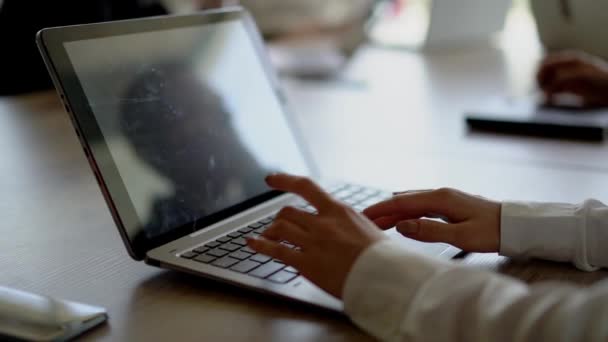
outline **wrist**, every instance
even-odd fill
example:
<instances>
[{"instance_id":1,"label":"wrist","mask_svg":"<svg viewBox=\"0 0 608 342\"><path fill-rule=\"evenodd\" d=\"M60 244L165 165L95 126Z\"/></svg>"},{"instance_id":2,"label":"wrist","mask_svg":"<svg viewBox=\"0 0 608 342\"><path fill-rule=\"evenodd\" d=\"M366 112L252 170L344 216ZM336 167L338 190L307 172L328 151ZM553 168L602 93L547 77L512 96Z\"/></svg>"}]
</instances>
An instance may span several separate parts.
<instances>
[{"instance_id":1,"label":"wrist","mask_svg":"<svg viewBox=\"0 0 608 342\"><path fill-rule=\"evenodd\" d=\"M395 241L388 239L377 242L364 251L355 262L347 278L343 292L344 309L347 315L358 325L372 335L382 340L388 340L395 334L401 323L400 317L404 317L420 288L430 279L437 274L455 267L453 264L431 258L412 252Z\"/></svg>"}]
</instances>

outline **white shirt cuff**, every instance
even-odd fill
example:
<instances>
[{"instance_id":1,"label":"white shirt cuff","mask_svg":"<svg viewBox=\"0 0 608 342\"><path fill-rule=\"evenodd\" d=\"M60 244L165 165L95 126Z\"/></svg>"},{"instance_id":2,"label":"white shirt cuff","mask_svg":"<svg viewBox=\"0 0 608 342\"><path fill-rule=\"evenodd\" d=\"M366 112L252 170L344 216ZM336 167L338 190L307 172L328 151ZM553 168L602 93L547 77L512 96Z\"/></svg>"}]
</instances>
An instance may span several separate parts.
<instances>
[{"instance_id":1,"label":"white shirt cuff","mask_svg":"<svg viewBox=\"0 0 608 342\"><path fill-rule=\"evenodd\" d=\"M446 262L429 258L409 251L398 243L387 239L373 245L363 252L356 261L348 276L343 293L343 298L345 311L355 323L372 335L383 340L389 340L393 337L403 335L399 330L402 324L402 320L406 315L411 303L420 287L429 279L440 272L454 266Z\"/></svg>"},{"instance_id":2,"label":"white shirt cuff","mask_svg":"<svg viewBox=\"0 0 608 342\"><path fill-rule=\"evenodd\" d=\"M506 256L519 259L538 258L555 261L572 262L580 269L591 271L597 269L587 262L586 237L584 226L585 215L581 211L585 209L572 204L544 203L503 202L501 213L501 231L500 254Z\"/></svg>"}]
</instances>

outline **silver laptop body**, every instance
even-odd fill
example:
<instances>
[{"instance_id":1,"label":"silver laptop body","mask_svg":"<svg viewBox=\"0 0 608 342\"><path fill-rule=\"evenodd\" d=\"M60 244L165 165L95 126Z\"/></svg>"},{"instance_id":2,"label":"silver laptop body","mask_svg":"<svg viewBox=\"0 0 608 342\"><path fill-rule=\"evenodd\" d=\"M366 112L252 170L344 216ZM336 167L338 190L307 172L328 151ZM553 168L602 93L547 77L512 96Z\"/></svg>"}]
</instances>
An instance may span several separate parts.
<instances>
[{"instance_id":1,"label":"silver laptop body","mask_svg":"<svg viewBox=\"0 0 608 342\"><path fill-rule=\"evenodd\" d=\"M336 311L342 311L342 303L276 260L265 260L265 256L256 255L243 244L243 235L256 234L269 225L273 215L287 204L312 209L293 195L274 192L264 187L263 176L269 172L282 171L309 175L359 209L386 197L384 193L356 186L321 181L298 134L254 23L246 12L236 7L190 15L161 17L42 30L38 35L38 44L57 89L65 105L127 249L133 258L154 266L185 272ZM452 258L460 250L444 244L424 244L407 239L394 232L388 232L407 247L441 258Z\"/></svg>"}]
</instances>

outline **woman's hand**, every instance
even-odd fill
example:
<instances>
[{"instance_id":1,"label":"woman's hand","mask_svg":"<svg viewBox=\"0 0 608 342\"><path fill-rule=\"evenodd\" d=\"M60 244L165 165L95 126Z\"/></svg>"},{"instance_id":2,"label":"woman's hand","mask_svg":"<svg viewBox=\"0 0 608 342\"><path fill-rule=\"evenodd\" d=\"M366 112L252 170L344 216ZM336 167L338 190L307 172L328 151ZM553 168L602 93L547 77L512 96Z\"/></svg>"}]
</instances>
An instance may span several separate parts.
<instances>
[{"instance_id":1,"label":"woman's hand","mask_svg":"<svg viewBox=\"0 0 608 342\"><path fill-rule=\"evenodd\" d=\"M407 237L426 242L445 242L470 252L495 252L499 250L500 240L500 224L501 204L499 203L451 189L412 191L396 195L392 198L367 208L363 213L383 230L395 226L400 233ZM432 220L428 218L441 218L449 223Z\"/></svg>"},{"instance_id":2,"label":"woman's hand","mask_svg":"<svg viewBox=\"0 0 608 342\"><path fill-rule=\"evenodd\" d=\"M267 183L274 189L295 193L303 198L317 209L318 214L313 214L291 207L283 208L277 216L273 225L264 232L260 238L248 240L249 247L259 252L280 260L297 269L308 279L334 296L341 298L345 281L355 261L364 250L376 242L387 238L380 229L364 216L346 205L337 201L308 178L280 174L267 177ZM299 248L291 248L280 242L287 241Z\"/></svg>"},{"instance_id":3,"label":"woman's hand","mask_svg":"<svg viewBox=\"0 0 608 342\"><path fill-rule=\"evenodd\" d=\"M541 65L537 74L538 85L544 93L548 104L553 105L559 105L558 96L565 94L572 94L578 96L585 107L595 107L608 106L608 63L598 58L579 52L563 52L548 56Z\"/></svg>"}]
</instances>

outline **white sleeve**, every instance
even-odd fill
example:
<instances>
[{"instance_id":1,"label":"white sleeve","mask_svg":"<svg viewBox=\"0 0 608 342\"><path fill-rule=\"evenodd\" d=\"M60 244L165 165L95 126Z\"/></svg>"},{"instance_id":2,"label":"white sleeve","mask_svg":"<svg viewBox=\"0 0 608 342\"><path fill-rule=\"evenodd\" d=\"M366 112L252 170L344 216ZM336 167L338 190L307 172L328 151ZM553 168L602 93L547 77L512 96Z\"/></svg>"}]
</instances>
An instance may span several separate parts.
<instances>
[{"instance_id":1,"label":"white sleeve","mask_svg":"<svg viewBox=\"0 0 608 342\"><path fill-rule=\"evenodd\" d=\"M343 296L345 311L357 325L375 337L387 341L464 341L468 342L487 341L519 341L608 341L608 282L601 283L591 288L581 289L554 283L528 286L518 281L495 274L436 260L413 253L393 241L387 240L371 246L357 259L346 281Z\"/></svg>"},{"instance_id":2,"label":"white sleeve","mask_svg":"<svg viewBox=\"0 0 608 342\"><path fill-rule=\"evenodd\" d=\"M502 206L501 219L501 239L500 254L515 258L539 258L556 261L563 261L572 262L580 270L592 271L600 267L608 267L608 254L604 251L608 243L608 207L596 200L588 200L579 205L550 203L538 203L504 202Z\"/></svg>"}]
</instances>

